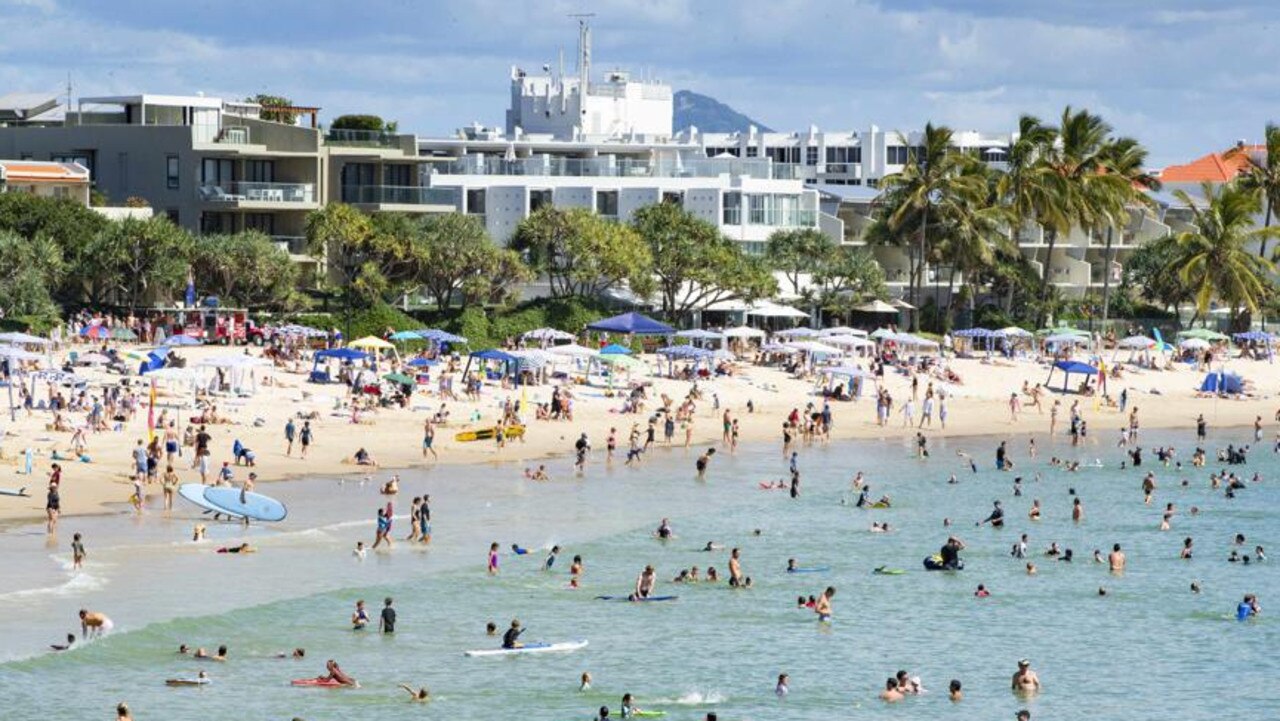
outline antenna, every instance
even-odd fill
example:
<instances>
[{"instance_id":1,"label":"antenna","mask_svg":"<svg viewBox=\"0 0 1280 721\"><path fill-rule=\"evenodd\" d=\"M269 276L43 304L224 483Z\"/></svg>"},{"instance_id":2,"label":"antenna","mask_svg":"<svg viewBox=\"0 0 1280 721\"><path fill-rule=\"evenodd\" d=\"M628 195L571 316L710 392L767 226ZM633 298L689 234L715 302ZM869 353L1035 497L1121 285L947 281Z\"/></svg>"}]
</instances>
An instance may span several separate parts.
<instances>
[{"instance_id":1,"label":"antenna","mask_svg":"<svg viewBox=\"0 0 1280 721\"><path fill-rule=\"evenodd\" d=\"M64 111L64 126L66 123L66 116L70 113L72 106L72 83L70 70L67 74L66 92L67 94L67 108L65 113Z\"/></svg>"},{"instance_id":2,"label":"antenna","mask_svg":"<svg viewBox=\"0 0 1280 721\"><path fill-rule=\"evenodd\" d=\"M591 44L589 19L595 16L595 13L575 13L568 16L578 20L579 26L579 42L578 73L581 86L581 91L585 94L590 80Z\"/></svg>"}]
</instances>

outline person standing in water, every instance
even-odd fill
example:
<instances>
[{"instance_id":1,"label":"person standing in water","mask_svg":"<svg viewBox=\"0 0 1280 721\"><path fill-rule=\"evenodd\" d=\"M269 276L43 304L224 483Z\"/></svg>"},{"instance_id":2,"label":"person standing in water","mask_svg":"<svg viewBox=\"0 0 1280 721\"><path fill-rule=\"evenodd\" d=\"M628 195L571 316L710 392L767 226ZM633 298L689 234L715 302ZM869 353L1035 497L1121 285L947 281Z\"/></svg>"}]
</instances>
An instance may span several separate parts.
<instances>
[{"instance_id":1,"label":"person standing in water","mask_svg":"<svg viewBox=\"0 0 1280 721\"><path fill-rule=\"evenodd\" d=\"M1018 669L1012 677L1011 682L1011 687L1014 692L1021 694L1033 694L1038 692L1041 688L1041 683L1036 673L1030 667L1030 661L1027 659L1022 659L1018 661Z\"/></svg>"},{"instance_id":2,"label":"person standing in water","mask_svg":"<svg viewBox=\"0 0 1280 721\"><path fill-rule=\"evenodd\" d=\"M833 613L833 607L832 600L836 592L835 587L829 587L817 598L813 608L820 622L827 622L831 620Z\"/></svg>"},{"instance_id":3,"label":"person standing in water","mask_svg":"<svg viewBox=\"0 0 1280 721\"><path fill-rule=\"evenodd\" d=\"M705 476L708 464L711 458L715 453L715 448L709 448L705 453L698 457L695 463L698 480L705 480Z\"/></svg>"}]
</instances>

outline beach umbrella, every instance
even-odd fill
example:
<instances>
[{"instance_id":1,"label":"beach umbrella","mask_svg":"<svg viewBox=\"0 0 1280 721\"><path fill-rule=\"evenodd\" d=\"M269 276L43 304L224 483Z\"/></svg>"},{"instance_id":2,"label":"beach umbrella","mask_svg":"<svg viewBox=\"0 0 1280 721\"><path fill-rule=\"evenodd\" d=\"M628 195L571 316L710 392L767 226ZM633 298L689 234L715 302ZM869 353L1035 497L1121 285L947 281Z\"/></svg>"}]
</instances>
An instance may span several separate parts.
<instances>
[{"instance_id":1,"label":"beach umbrella","mask_svg":"<svg viewBox=\"0 0 1280 721\"><path fill-rule=\"evenodd\" d=\"M820 335L820 331L804 326L778 331L775 335L786 338L816 337Z\"/></svg>"},{"instance_id":2,"label":"beach umbrella","mask_svg":"<svg viewBox=\"0 0 1280 721\"><path fill-rule=\"evenodd\" d=\"M92 339L106 339L110 337L111 329L103 325L90 325L81 329L80 334L81 336Z\"/></svg>"},{"instance_id":3,"label":"beach umbrella","mask_svg":"<svg viewBox=\"0 0 1280 721\"><path fill-rule=\"evenodd\" d=\"M110 338L114 340L129 341L134 341L138 339L138 337L136 333L129 329L121 326L118 326L110 330Z\"/></svg>"},{"instance_id":4,"label":"beach umbrella","mask_svg":"<svg viewBox=\"0 0 1280 721\"><path fill-rule=\"evenodd\" d=\"M437 365L438 361L433 360L421 357L415 357L405 362L405 365L412 367L424 367Z\"/></svg>"},{"instance_id":5,"label":"beach umbrella","mask_svg":"<svg viewBox=\"0 0 1280 721\"><path fill-rule=\"evenodd\" d=\"M876 340L892 339L895 334L890 330L886 328L880 328L870 333L869 337Z\"/></svg>"},{"instance_id":6,"label":"beach umbrella","mask_svg":"<svg viewBox=\"0 0 1280 721\"><path fill-rule=\"evenodd\" d=\"M574 334L559 330L554 328L545 327L528 331L522 334L522 338L528 340L548 341L567 340L573 341L575 337Z\"/></svg>"},{"instance_id":7,"label":"beach umbrella","mask_svg":"<svg viewBox=\"0 0 1280 721\"><path fill-rule=\"evenodd\" d=\"M616 344L609 344L600 350L600 354L605 355L629 355L633 352L629 348Z\"/></svg>"},{"instance_id":8,"label":"beach umbrella","mask_svg":"<svg viewBox=\"0 0 1280 721\"><path fill-rule=\"evenodd\" d=\"M110 358L100 353L90 352L77 357L76 364L85 365L100 365L110 363Z\"/></svg>"},{"instance_id":9,"label":"beach umbrella","mask_svg":"<svg viewBox=\"0 0 1280 721\"><path fill-rule=\"evenodd\" d=\"M1117 347L1121 349L1149 349L1156 345L1156 341L1145 336L1138 335L1125 338L1117 343Z\"/></svg>"},{"instance_id":10,"label":"beach umbrella","mask_svg":"<svg viewBox=\"0 0 1280 721\"><path fill-rule=\"evenodd\" d=\"M610 354L596 356L597 361L603 364L613 366L625 368L643 368L646 364L641 360L630 356L619 354Z\"/></svg>"},{"instance_id":11,"label":"beach umbrella","mask_svg":"<svg viewBox=\"0 0 1280 721\"><path fill-rule=\"evenodd\" d=\"M453 334L443 330L435 329L427 329L418 332L423 339L432 341L438 344L442 343L463 344L468 343L467 338Z\"/></svg>"},{"instance_id":12,"label":"beach umbrella","mask_svg":"<svg viewBox=\"0 0 1280 721\"><path fill-rule=\"evenodd\" d=\"M868 313L891 314L895 314L899 313L899 308L877 299L856 307L853 310L860 312Z\"/></svg>"},{"instance_id":13,"label":"beach umbrella","mask_svg":"<svg viewBox=\"0 0 1280 721\"><path fill-rule=\"evenodd\" d=\"M597 351L588 348L575 343L570 343L549 348L548 352L554 354L575 357L593 357L598 355Z\"/></svg>"},{"instance_id":14,"label":"beach umbrella","mask_svg":"<svg viewBox=\"0 0 1280 721\"><path fill-rule=\"evenodd\" d=\"M908 303L901 299L895 299L890 302L890 306L891 305L898 309L903 310L914 310L917 308L909 303Z\"/></svg>"},{"instance_id":15,"label":"beach umbrella","mask_svg":"<svg viewBox=\"0 0 1280 721\"><path fill-rule=\"evenodd\" d=\"M24 350L15 346L0 346L0 358L5 358L17 361L23 361L38 360L44 356Z\"/></svg>"},{"instance_id":16,"label":"beach umbrella","mask_svg":"<svg viewBox=\"0 0 1280 721\"><path fill-rule=\"evenodd\" d=\"M728 329L724 331L723 336L731 338L764 338L767 334L765 331L744 325L737 327Z\"/></svg>"},{"instance_id":17,"label":"beach umbrella","mask_svg":"<svg viewBox=\"0 0 1280 721\"><path fill-rule=\"evenodd\" d=\"M201 341L184 334L179 334L166 339L163 345L168 346L197 346L202 345Z\"/></svg>"},{"instance_id":18,"label":"beach umbrella","mask_svg":"<svg viewBox=\"0 0 1280 721\"><path fill-rule=\"evenodd\" d=\"M46 346L50 344L49 340L41 337L21 332L8 332L4 333L0 333L0 342L18 345L31 345Z\"/></svg>"},{"instance_id":19,"label":"beach umbrella","mask_svg":"<svg viewBox=\"0 0 1280 721\"><path fill-rule=\"evenodd\" d=\"M398 331L390 335L390 339L395 341L414 340L422 340L421 331Z\"/></svg>"},{"instance_id":20,"label":"beach umbrella","mask_svg":"<svg viewBox=\"0 0 1280 721\"><path fill-rule=\"evenodd\" d=\"M1230 339L1227 335L1204 328L1198 328L1181 331L1177 334L1179 338L1191 338L1200 339L1208 341L1224 341Z\"/></svg>"},{"instance_id":21,"label":"beach umbrella","mask_svg":"<svg viewBox=\"0 0 1280 721\"><path fill-rule=\"evenodd\" d=\"M395 347L392 343L373 336L367 336L348 343L348 347L364 349L394 349Z\"/></svg>"},{"instance_id":22,"label":"beach umbrella","mask_svg":"<svg viewBox=\"0 0 1280 721\"><path fill-rule=\"evenodd\" d=\"M801 318L805 319L809 318L809 314L795 308L766 302L757 305L750 310L746 311L746 315L751 316L771 318Z\"/></svg>"},{"instance_id":23,"label":"beach umbrella","mask_svg":"<svg viewBox=\"0 0 1280 721\"><path fill-rule=\"evenodd\" d=\"M1178 343L1180 348L1193 350L1203 350L1209 348L1211 345L1209 341L1203 338L1189 337L1190 338L1185 338Z\"/></svg>"},{"instance_id":24,"label":"beach umbrella","mask_svg":"<svg viewBox=\"0 0 1280 721\"><path fill-rule=\"evenodd\" d=\"M406 385L412 385L417 381L413 378L402 373L390 373L383 376L383 379L397 384Z\"/></svg>"}]
</instances>

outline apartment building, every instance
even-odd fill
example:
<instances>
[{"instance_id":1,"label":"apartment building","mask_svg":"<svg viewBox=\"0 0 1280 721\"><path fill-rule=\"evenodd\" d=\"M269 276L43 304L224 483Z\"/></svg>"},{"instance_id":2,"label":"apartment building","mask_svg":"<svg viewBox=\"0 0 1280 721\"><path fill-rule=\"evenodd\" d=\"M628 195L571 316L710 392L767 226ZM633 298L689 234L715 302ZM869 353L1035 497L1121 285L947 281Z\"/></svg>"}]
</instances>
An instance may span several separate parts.
<instances>
[{"instance_id":1,"label":"apartment building","mask_svg":"<svg viewBox=\"0 0 1280 721\"><path fill-rule=\"evenodd\" d=\"M77 163L70 163L24 160L0 160L0 193L26 193L37 196L67 199L87 207L90 202L90 174L87 168Z\"/></svg>"}]
</instances>

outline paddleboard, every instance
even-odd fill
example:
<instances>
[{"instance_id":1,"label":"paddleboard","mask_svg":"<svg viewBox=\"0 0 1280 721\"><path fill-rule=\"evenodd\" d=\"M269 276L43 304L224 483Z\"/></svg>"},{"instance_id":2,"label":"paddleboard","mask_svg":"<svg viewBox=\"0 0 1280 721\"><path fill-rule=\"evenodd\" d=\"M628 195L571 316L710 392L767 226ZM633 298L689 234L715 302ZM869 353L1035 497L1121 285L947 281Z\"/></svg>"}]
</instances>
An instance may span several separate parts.
<instances>
[{"instance_id":1,"label":"paddleboard","mask_svg":"<svg viewBox=\"0 0 1280 721\"><path fill-rule=\"evenodd\" d=\"M470 442L482 440L492 440L496 437L497 431L497 426L480 428L469 431L465 431L455 434L455 441L460 442ZM525 432L525 426L521 425L512 425L505 427L505 434L508 439L522 437Z\"/></svg>"},{"instance_id":2,"label":"paddleboard","mask_svg":"<svg viewBox=\"0 0 1280 721\"><path fill-rule=\"evenodd\" d=\"M178 678L176 679L167 679L164 683L168 686L198 686L210 684L211 679L205 678Z\"/></svg>"},{"instance_id":3,"label":"paddleboard","mask_svg":"<svg viewBox=\"0 0 1280 721\"><path fill-rule=\"evenodd\" d=\"M667 711L650 710L637 710L632 712L631 716L638 718L653 718L664 717L667 715Z\"/></svg>"},{"instance_id":4,"label":"paddleboard","mask_svg":"<svg viewBox=\"0 0 1280 721\"><path fill-rule=\"evenodd\" d=\"M873 573L880 575L902 575L906 573L905 569L901 569L882 567L874 569Z\"/></svg>"},{"instance_id":5,"label":"paddleboard","mask_svg":"<svg viewBox=\"0 0 1280 721\"><path fill-rule=\"evenodd\" d=\"M822 573L829 572L832 568L829 566L818 566L816 567L799 567L790 569L786 569L788 573Z\"/></svg>"},{"instance_id":6,"label":"paddleboard","mask_svg":"<svg viewBox=\"0 0 1280 721\"><path fill-rule=\"evenodd\" d=\"M245 502L241 503L241 491L233 487L206 487L203 498L213 505L253 520L268 522L279 522L287 516L287 509L283 504L267 496L252 492L245 494Z\"/></svg>"},{"instance_id":7,"label":"paddleboard","mask_svg":"<svg viewBox=\"0 0 1280 721\"><path fill-rule=\"evenodd\" d=\"M345 686L341 682L324 677L316 678L296 679L291 681L291 686L310 687L325 687L332 688Z\"/></svg>"},{"instance_id":8,"label":"paddleboard","mask_svg":"<svg viewBox=\"0 0 1280 721\"><path fill-rule=\"evenodd\" d=\"M204 491L212 487L203 484L193 483L181 485L178 490L179 495L184 499L208 511L231 516L233 518L244 518L241 515L215 505L211 503L204 498Z\"/></svg>"},{"instance_id":9,"label":"paddleboard","mask_svg":"<svg viewBox=\"0 0 1280 721\"><path fill-rule=\"evenodd\" d=\"M589 645L586 640L555 643L529 643L519 648L509 649L502 648L464 651L464 656L475 657L509 656L527 654L566 652L578 650Z\"/></svg>"},{"instance_id":10,"label":"paddleboard","mask_svg":"<svg viewBox=\"0 0 1280 721\"><path fill-rule=\"evenodd\" d=\"M629 596L606 595L596 596L596 600L628 602L661 602L678 600L679 596L672 595L666 596L651 596L644 598L639 598L633 599Z\"/></svg>"},{"instance_id":11,"label":"paddleboard","mask_svg":"<svg viewBox=\"0 0 1280 721\"><path fill-rule=\"evenodd\" d=\"M30 497L25 488L25 487L16 490L10 489L0 489L0 495L19 497Z\"/></svg>"}]
</instances>

